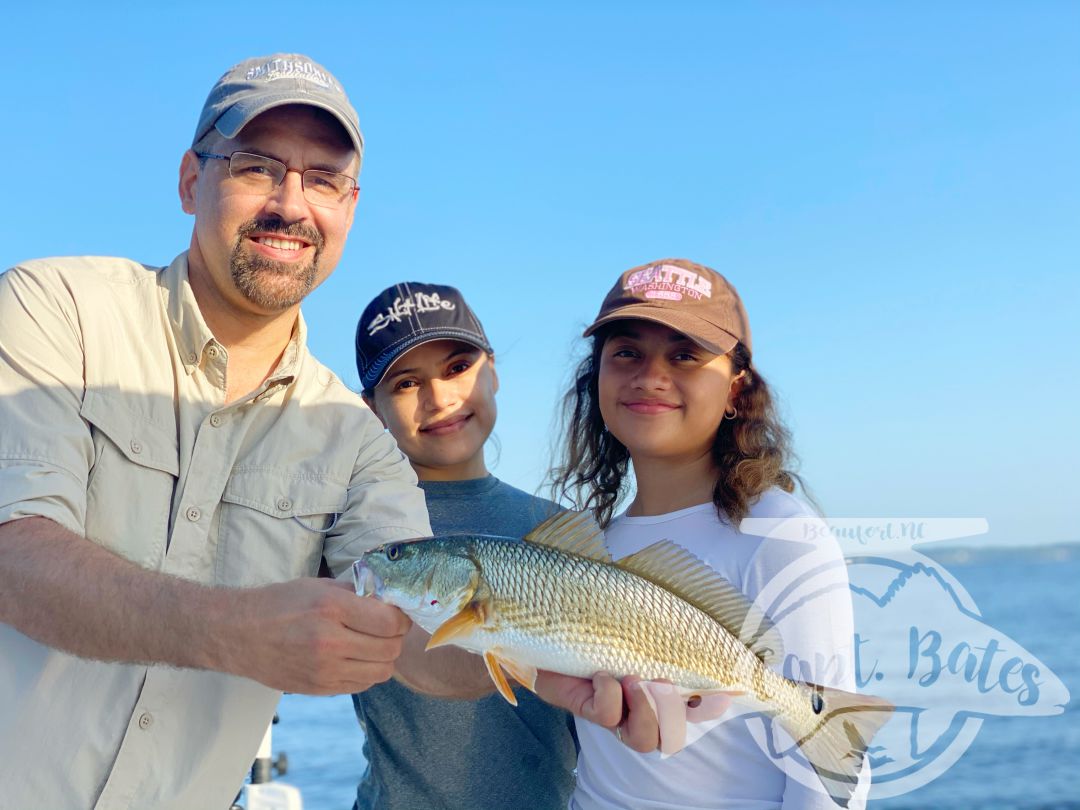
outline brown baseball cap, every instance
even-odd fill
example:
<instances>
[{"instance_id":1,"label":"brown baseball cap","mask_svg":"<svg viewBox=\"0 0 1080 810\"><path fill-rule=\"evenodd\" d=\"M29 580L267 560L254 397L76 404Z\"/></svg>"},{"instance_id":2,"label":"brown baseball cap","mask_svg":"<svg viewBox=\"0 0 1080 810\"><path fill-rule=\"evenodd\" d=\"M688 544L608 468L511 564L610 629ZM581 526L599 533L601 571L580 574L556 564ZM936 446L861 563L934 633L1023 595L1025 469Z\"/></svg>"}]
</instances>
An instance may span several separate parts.
<instances>
[{"instance_id":1,"label":"brown baseball cap","mask_svg":"<svg viewBox=\"0 0 1080 810\"><path fill-rule=\"evenodd\" d=\"M588 337L602 326L616 320L641 319L663 324L685 335L710 352L723 355L742 342L749 351L752 347L748 318L741 300L733 286L721 275L710 268L685 259L669 258L638 266L624 272L606 297L595 320L585 331L583 336Z\"/></svg>"}]
</instances>

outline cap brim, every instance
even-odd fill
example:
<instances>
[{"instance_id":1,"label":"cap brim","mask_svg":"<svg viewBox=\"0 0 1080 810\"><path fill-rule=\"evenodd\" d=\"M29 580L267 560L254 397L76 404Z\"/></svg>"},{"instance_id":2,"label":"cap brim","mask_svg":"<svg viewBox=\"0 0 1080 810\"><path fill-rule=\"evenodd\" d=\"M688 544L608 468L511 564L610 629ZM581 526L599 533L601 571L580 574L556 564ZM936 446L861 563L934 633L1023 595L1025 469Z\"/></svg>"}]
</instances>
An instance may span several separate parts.
<instances>
[{"instance_id":1,"label":"cap brim","mask_svg":"<svg viewBox=\"0 0 1080 810\"><path fill-rule=\"evenodd\" d=\"M739 342L738 338L726 331L696 316L683 312L669 310L645 304L632 304L618 309L599 318L584 331L583 337L589 337L599 328L615 321L637 319L661 324L681 333L711 353L721 355L731 351Z\"/></svg>"},{"instance_id":2,"label":"cap brim","mask_svg":"<svg viewBox=\"0 0 1080 810\"><path fill-rule=\"evenodd\" d=\"M411 350L426 343L438 340L451 340L468 344L491 355L493 351L490 345L480 341L477 337L463 333L457 330L445 329L435 330L417 335L413 335L411 339L384 351L370 366L377 369L381 364L385 366L370 383L362 378L361 383L364 390L374 389L403 357Z\"/></svg>"},{"instance_id":3,"label":"cap brim","mask_svg":"<svg viewBox=\"0 0 1080 810\"><path fill-rule=\"evenodd\" d=\"M213 125L223 137L231 139L236 137L246 125L259 115L278 107L290 105L299 105L316 107L330 113L342 125L361 161L363 152L363 136L352 122L339 111L332 106L312 98L296 94L285 94L276 96L262 96L258 104L250 105L242 101L233 105L220 116Z\"/></svg>"}]
</instances>

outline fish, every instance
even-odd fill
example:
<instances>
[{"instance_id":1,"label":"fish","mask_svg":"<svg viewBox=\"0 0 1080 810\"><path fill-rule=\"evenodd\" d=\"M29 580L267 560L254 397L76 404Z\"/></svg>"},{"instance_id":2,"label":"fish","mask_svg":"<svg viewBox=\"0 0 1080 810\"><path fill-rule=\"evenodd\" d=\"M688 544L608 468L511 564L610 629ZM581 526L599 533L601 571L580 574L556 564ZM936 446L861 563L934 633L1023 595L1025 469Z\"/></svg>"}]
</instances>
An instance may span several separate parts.
<instances>
[{"instance_id":1,"label":"fish","mask_svg":"<svg viewBox=\"0 0 1080 810\"><path fill-rule=\"evenodd\" d=\"M773 717L794 741L835 802L846 808L857 784L867 746L895 707L884 699L789 679L770 668L784 658L779 630L738 589L687 550L665 539L616 562L609 555L601 531L589 513L566 511L553 516L521 539L462 533L386 544L366 552L352 567L357 592L397 606L430 635L428 650L450 643L482 656L496 689L511 704L518 705L507 675L533 692L539 668L588 679L598 672L672 683L691 707L709 695L724 695L748 709Z\"/></svg>"}]
</instances>

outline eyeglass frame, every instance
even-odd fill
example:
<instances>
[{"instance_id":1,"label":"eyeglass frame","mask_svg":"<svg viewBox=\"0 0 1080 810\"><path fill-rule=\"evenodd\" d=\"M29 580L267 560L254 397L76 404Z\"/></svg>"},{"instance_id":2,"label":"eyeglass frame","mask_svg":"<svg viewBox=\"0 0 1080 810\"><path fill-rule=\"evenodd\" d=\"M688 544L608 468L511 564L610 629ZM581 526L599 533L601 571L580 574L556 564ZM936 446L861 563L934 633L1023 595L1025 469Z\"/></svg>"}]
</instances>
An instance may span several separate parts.
<instances>
[{"instance_id":1,"label":"eyeglass frame","mask_svg":"<svg viewBox=\"0 0 1080 810\"><path fill-rule=\"evenodd\" d=\"M205 152L194 152L196 157L203 160L211 159L228 161L229 178L238 179L232 172L232 159L236 154L247 155L271 162L284 167L285 171L278 182L273 185L268 193L281 186L289 172L298 172L301 176L301 185L305 200L315 206L337 210L344 207L344 205L328 205L311 200L307 195L307 187L305 179L308 172L317 172L324 175L334 175L346 178L352 183L352 189L346 193L345 197L351 196L354 201L358 198L359 188L358 179L341 172L336 172L320 169L293 169L283 162L274 158L245 150L236 150L228 155Z\"/></svg>"}]
</instances>

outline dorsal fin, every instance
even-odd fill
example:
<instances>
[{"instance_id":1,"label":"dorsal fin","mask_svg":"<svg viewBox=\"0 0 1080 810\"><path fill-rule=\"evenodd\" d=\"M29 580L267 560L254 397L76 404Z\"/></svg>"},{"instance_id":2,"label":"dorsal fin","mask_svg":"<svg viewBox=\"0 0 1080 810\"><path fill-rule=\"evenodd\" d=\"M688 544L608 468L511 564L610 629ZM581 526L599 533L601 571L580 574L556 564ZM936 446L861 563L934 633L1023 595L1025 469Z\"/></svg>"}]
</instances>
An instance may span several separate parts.
<instances>
[{"instance_id":1,"label":"dorsal fin","mask_svg":"<svg viewBox=\"0 0 1080 810\"><path fill-rule=\"evenodd\" d=\"M611 563L612 559L605 545L603 533L589 512L567 510L553 516L535 528L523 538L527 541L601 562Z\"/></svg>"},{"instance_id":2,"label":"dorsal fin","mask_svg":"<svg viewBox=\"0 0 1080 810\"><path fill-rule=\"evenodd\" d=\"M779 632L765 614L731 583L689 551L664 539L618 561L615 565L661 586L710 616L752 651L766 666L782 662L784 651Z\"/></svg>"}]
</instances>

